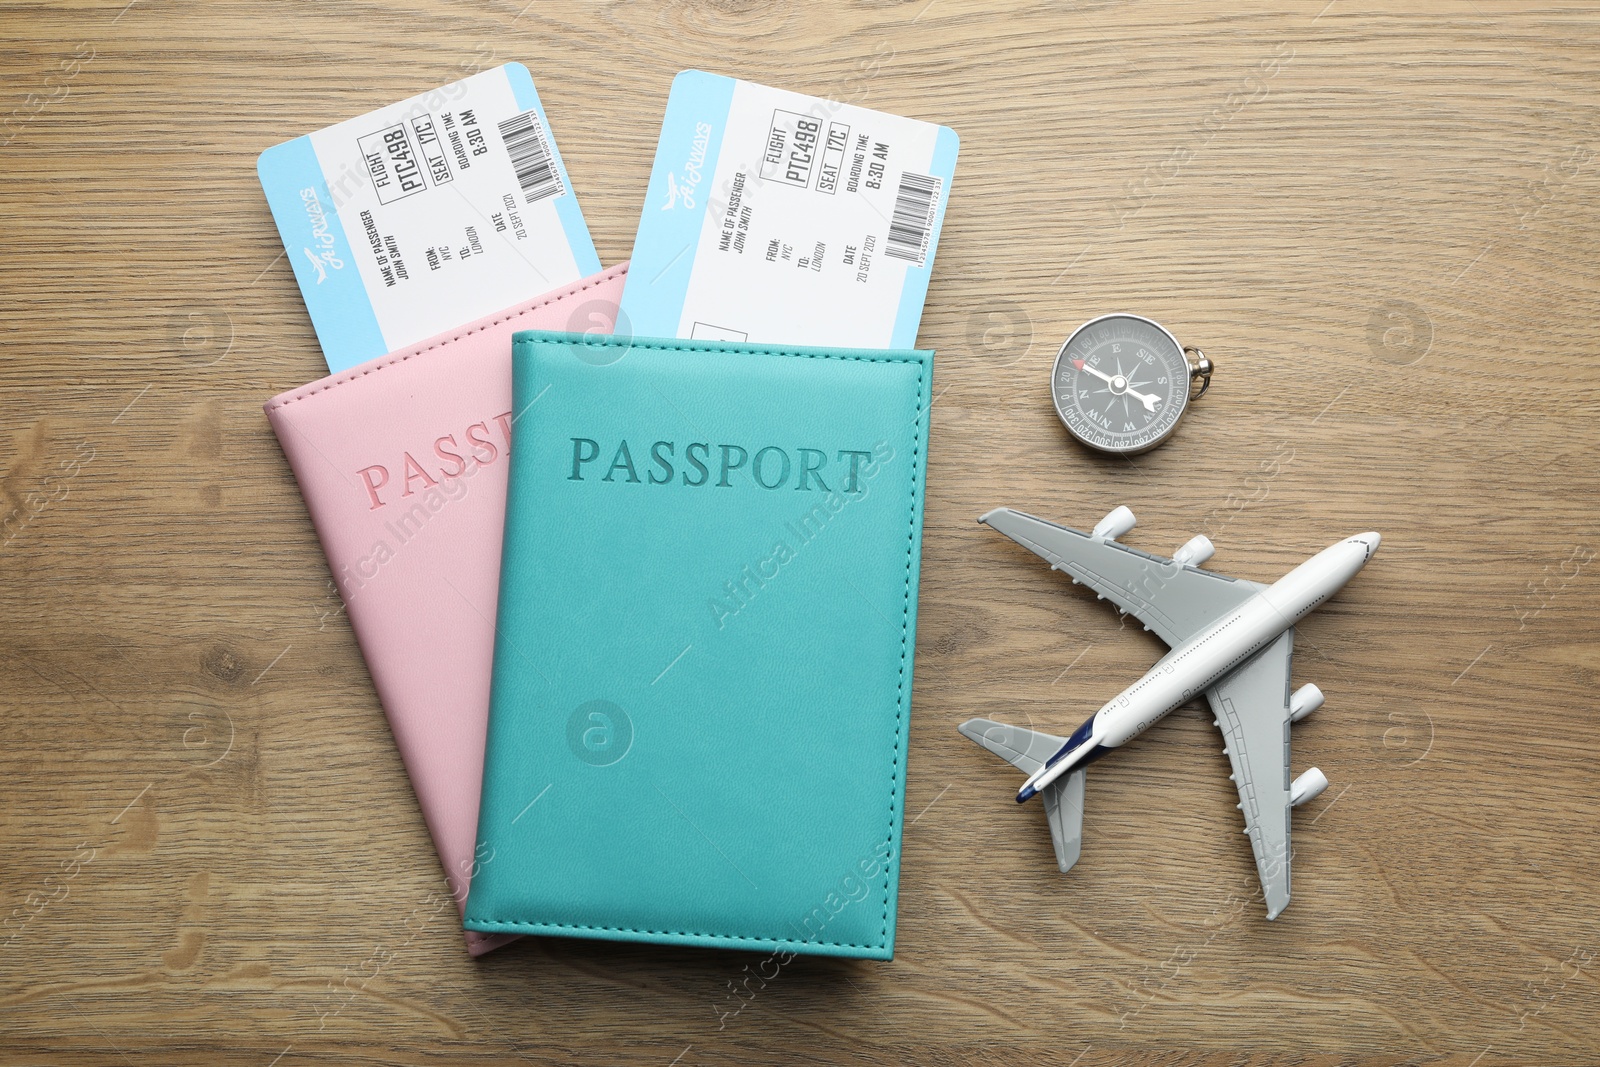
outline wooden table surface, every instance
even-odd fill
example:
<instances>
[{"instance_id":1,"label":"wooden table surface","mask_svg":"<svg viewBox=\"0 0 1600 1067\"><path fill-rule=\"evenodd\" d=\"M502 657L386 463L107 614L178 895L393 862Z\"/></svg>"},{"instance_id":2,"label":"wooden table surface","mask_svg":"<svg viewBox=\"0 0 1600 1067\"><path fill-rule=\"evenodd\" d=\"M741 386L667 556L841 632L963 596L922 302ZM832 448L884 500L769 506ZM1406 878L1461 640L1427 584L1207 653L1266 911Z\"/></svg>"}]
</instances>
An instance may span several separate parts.
<instances>
[{"instance_id":1,"label":"wooden table surface","mask_svg":"<svg viewBox=\"0 0 1600 1067\"><path fill-rule=\"evenodd\" d=\"M801 2L267 4L84 0L0 7L0 331L0 694L0 1062L29 1064L672 1063L1476 1064L1600 1062L1600 788L1595 767L1600 445L1598 9L1579 4L1306 0L1235 4L941 0ZM890 964L802 959L739 1000L730 991L754 956L532 939L472 962L434 900L441 874L300 497L259 405L325 370L256 179L264 147L511 59L532 68L604 263L628 256L670 77L696 66L947 123L962 134L961 158L919 339L937 351L897 958ZM1140 514L1130 544L1166 553L1198 531L1217 542L1216 569L1263 581L1343 535L1376 527L1386 538L1373 564L1298 633L1295 683L1318 682L1329 703L1294 731L1296 770L1320 764L1333 786L1296 818L1295 903L1267 924L1210 715L1184 708L1090 776L1084 859L1067 877L1055 871L1041 813L1012 804L1013 774L954 732L974 713L1066 730L1149 666L1160 647L973 518L1007 504L1084 527L1121 502ZM1151 315L1217 359L1217 383L1165 448L1130 461L1093 458L1065 438L1045 384L1056 346L1081 321L1114 309Z\"/></svg>"}]
</instances>

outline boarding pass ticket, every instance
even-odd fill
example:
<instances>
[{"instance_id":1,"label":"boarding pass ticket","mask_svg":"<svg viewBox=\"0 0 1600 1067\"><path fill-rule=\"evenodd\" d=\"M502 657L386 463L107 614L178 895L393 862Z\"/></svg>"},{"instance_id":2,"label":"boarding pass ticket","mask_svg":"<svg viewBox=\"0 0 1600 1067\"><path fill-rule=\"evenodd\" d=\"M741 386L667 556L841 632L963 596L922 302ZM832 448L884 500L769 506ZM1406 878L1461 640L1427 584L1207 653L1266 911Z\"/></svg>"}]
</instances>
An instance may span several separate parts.
<instances>
[{"instance_id":1,"label":"boarding pass ticket","mask_svg":"<svg viewBox=\"0 0 1600 1067\"><path fill-rule=\"evenodd\" d=\"M330 370L342 370L593 274L601 266L527 67L510 63L268 149L258 160L260 178Z\"/></svg>"},{"instance_id":2,"label":"boarding pass ticket","mask_svg":"<svg viewBox=\"0 0 1600 1067\"><path fill-rule=\"evenodd\" d=\"M690 69L677 76L672 87L622 301L623 321L636 335L730 341L879 348L913 348L955 166L959 138L946 127Z\"/></svg>"}]
</instances>

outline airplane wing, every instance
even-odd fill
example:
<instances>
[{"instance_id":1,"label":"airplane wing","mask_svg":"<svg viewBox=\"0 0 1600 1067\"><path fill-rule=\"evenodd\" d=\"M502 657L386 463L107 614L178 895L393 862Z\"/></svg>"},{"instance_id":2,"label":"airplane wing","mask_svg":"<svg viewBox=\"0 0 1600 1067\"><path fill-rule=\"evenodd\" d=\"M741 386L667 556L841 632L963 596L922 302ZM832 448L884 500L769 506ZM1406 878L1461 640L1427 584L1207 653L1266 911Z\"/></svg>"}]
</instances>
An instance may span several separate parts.
<instances>
[{"instance_id":1,"label":"airplane wing","mask_svg":"<svg viewBox=\"0 0 1600 1067\"><path fill-rule=\"evenodd\" d=\"M1293 636L1292 627L1205 693L1225 739L1225 753L1229 756L1247 832L1251 840L1269 918L1275 918L1290 901L1290 767L1289 763L1290 699L1289 691Z\"/></svg>"},{"instance_id":2,"label":"airplane wing","mask_svg":"<svg viewBox=\"0 0 1600 1067\"><path fill-rule=\"evenodd\" d=\"M1048 758L1066 742L1065 738L981 718L974 718L959 726L961 733L981 746L1002 757L1027 775L1035 774ZM1080 857L1085 777L1082 770L1065 774L1044 788L1040 793L1045 809L1059 869L1064 873L1071 869Z\"/></svg>"},{"instance_id":3,"label":"airplane wing","mask_svg":"<svg viewBox=\"0 0 1600 1067\"><path fill-rule=\"evenodd\" d=\"M1047 560L1052 566L1138 618L1169 645L1175 647L1264 588L1258 584L1185 565L1008 508L998 508L982 516L980 520Z\"/></svg>"}]
</instances>

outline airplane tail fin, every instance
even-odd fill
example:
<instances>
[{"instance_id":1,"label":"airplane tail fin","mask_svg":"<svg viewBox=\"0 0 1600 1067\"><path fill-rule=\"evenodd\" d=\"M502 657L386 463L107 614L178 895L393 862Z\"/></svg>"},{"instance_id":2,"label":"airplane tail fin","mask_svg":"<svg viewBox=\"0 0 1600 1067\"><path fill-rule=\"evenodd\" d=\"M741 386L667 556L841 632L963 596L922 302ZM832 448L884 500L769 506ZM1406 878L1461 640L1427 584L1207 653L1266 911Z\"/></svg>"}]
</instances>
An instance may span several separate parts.
<instances>
[{"instance_id":1,"label":"airplane tail fin","mask_svg":"<svg viewBox=\"0 0 1600 1067\"><path fill-rule=\"evenodd\" d=\"M973 718L959 726L960 732L974 742L1006 760L1026 775L1032 775L1066 742L1065 738L984 718ZM1039 792L1045 809L1059 869L1063 872L1070 870L1080 857L1085 777L1084 771L1078 770L1063 775Z\"/></svg>"}]
</instances>

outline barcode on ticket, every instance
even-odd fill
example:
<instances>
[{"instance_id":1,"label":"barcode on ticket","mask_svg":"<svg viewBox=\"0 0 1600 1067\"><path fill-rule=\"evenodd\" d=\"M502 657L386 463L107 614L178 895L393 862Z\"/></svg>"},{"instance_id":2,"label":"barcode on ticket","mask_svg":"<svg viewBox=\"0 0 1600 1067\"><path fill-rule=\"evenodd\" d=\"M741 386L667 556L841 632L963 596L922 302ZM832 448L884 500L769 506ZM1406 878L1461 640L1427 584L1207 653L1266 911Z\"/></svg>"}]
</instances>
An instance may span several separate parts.
<instances>
[{"instance_id":1,"label":"barcode on ticket","mask_svg":"<svg viewBox=\"0 0 1600 1067\"><path fill-rule=\"evenodd\" d=\"M887 255L921 265L925 260L942 182L940 178L934 176L906 173L901 178L896 197L886 248Z\"/></svg>"},{"instance_id":2,"label":"barcode on ticket","mask_svg":"<svg viewBox=\"0 0 1600 1067\"><path fill-rule=\"evenodd\" d=\"M531 204L548 197L561 194L564 189L543 129L536 112L527 111L498 124L500 133L527 203Z\"/></svg>"}]
</instances>

